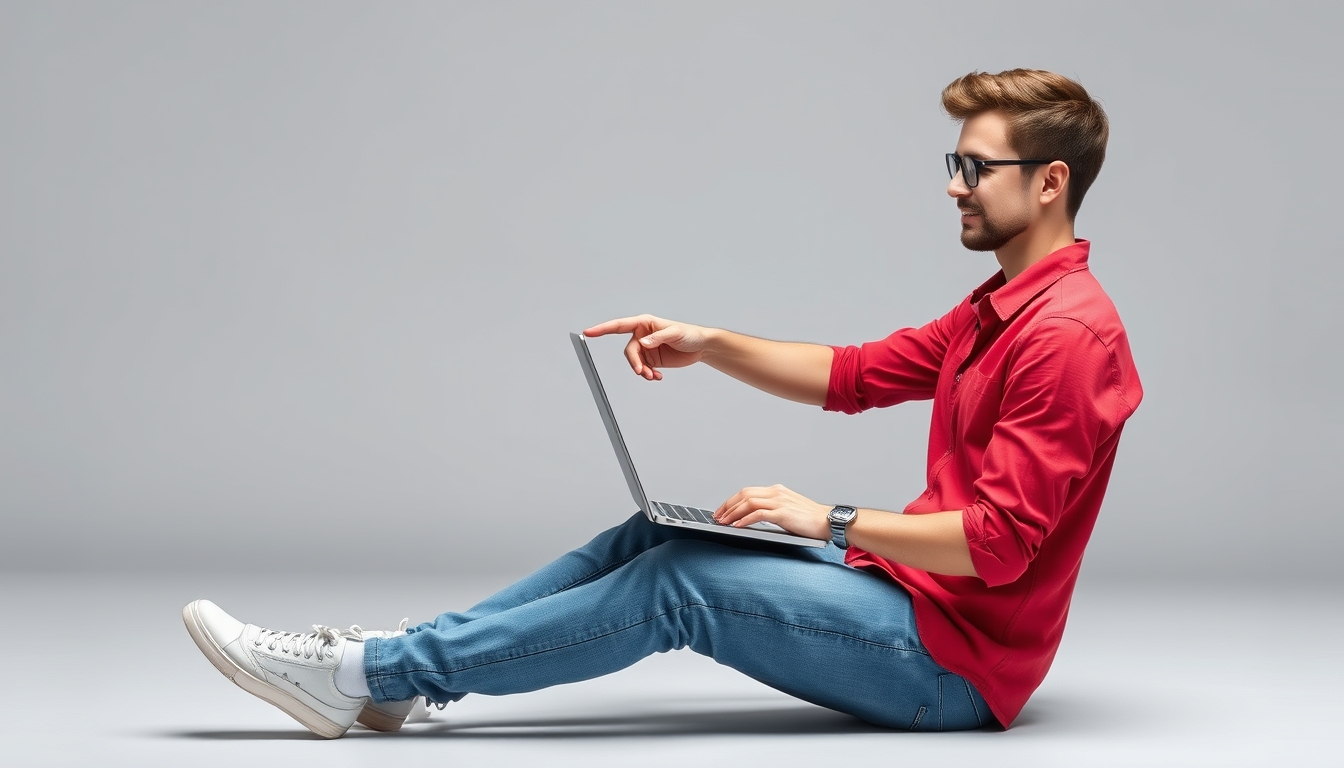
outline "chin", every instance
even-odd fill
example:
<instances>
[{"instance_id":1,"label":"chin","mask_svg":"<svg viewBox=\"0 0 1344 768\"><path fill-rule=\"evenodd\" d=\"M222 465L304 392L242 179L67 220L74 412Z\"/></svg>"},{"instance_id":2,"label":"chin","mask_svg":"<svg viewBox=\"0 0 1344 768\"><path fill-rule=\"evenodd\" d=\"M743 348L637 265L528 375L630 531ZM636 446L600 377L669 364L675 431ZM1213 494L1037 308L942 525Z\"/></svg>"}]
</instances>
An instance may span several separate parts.
<instances>
[{"instance_id":1,"label":"chin","mask_svg":"<svg viewBox=\"0 0 1344 768\"><path fill-rule=\"evenodd\" d=\"M987 241L976 233L964 229L960 239L962 246L969 250L978 252L995 251L998 245Z\"/></svg>"}]
</instances>

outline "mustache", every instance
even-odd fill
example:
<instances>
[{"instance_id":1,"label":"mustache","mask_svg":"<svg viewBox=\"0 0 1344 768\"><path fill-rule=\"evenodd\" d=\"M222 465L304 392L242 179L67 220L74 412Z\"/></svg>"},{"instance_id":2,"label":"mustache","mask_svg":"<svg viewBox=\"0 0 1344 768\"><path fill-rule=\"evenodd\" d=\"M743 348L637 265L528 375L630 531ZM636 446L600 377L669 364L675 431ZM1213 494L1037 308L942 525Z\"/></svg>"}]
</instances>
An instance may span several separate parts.
<instances>
[{"instance_id":1,"label":"mustache","mask_svg":"<svg viewBox=\"0 0 1344 768\"><path fill-rule=\"evenodd\" d=\"M969 206L957 205L958 209L963 213L978 215L983 214L983 210L977 206Z\"/></svg>"}]
</instances>

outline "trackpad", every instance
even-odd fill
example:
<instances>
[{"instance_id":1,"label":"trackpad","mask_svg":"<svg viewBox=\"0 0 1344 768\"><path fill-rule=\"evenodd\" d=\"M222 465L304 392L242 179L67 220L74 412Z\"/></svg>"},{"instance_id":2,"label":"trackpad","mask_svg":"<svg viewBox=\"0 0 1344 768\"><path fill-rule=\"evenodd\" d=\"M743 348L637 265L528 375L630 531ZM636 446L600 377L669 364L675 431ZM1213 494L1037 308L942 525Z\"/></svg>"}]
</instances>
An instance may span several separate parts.
<instances>
[{"instance_id":1,"label":"trackpad","mask_svg":"<svg viewBox=\"0 0 1344 768\"><path fill-rule=\"evenodd\" d=\"M764 521L745 526L745 528L764 531L783 533L788 533L788 531L779 525L765 521Z\"/></svg>"}]
</instances>

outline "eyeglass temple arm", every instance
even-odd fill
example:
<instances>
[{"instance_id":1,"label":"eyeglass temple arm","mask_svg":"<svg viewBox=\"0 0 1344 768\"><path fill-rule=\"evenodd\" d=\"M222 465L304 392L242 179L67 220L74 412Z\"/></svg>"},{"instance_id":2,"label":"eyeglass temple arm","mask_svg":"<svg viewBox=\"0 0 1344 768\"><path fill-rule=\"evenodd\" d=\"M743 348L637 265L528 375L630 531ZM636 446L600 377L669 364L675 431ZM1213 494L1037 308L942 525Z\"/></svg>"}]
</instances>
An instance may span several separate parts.
<instances>
[{"instance_id":1,"label":"eyeglass temple arm","mask_svg":"<svg viewBox=\"0 0 1344 768\"><path fill-rule=\"evenodd\" d=\"M1052 160L1032 159L1008 160L980 160L972 158L973 162L980 166L1022 165L1033 164L1047 164L1055 161Z\"/></svg>"}]
</instances>

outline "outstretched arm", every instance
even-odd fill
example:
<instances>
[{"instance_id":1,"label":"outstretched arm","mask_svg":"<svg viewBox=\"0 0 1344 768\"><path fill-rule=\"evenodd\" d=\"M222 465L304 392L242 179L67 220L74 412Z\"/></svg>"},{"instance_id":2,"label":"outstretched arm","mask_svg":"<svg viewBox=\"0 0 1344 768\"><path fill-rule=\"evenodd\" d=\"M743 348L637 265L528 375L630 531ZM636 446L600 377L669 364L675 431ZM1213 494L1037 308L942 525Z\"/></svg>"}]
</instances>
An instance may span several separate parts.
<instances>
[{"instance_id":1,"label":"outstretched arm","mask_svg":"<svg viewBox=\"0 0 1344 768\"><path fill-rule=\"evenodd\" d=\"M771 341L717 329L676 322L649 315L607 321L584 331L588 337L630 332L631 337L625 348L625 355L634 372L651 381L662 379L662 368L682 367L701 362L763 391L779 397L811 405L824 406L828 389L833 350L827 346L807 343Z\"/></svg>"}]
</instances>

